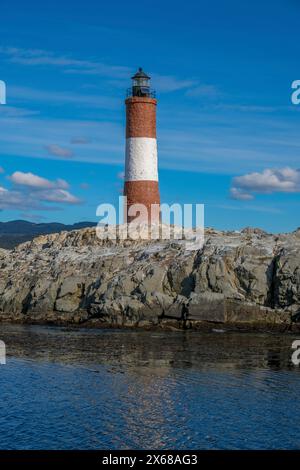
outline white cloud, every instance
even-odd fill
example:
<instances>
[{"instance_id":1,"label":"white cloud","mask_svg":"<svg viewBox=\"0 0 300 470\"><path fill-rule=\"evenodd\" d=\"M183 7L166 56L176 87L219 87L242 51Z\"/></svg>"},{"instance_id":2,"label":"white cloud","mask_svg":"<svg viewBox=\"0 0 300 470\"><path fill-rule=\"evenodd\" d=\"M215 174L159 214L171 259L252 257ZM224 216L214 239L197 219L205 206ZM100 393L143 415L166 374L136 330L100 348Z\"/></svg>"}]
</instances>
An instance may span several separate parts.
<instances>
[{"instance_id":1,"label":"white cloud","mask_svg":"<svg viewBox=\"0 0 300 470\"><path fill-rule=\"evenodd\" d=\"M41 177L30 172L26 173L17 171L10 176L9 175L9 180L16 185L29 186L27 187L42 189L67 189L69 186L66 181L62 179L58 179L55 181L51 181L43 177Z\"/></svg>"},{"instance_id":2,"label":"white cloud","mask_svg":"<svg viewBox=\"0 0 300 470\"><path fill-rule=\"evenodd\" d=\"M51 189L53 190L44 191L40 192L39 196L42 201L53 202L63 203L74 204L79 204L81 201L76 196L72 195L69 191L61 189Z\"/></svg>"},{"instance_id":3,"label":"white cloud","mask_svg":"<svg viewBox=\"0 0 300 470\"><path fill-rule=\"evenodd\" d=\"M45 147L49 154L52 155L62 157L72 157L73 155L73 154L72 150L69 149L56 144L48 144L50 145L46 145Z\"/></svg>"},{"instance_id":4,"label":"white cloud","mask_svg":"<svg viewBox=\"0 0 300 470\"><path fill-rule=\"evenodd\" d=\"M29 172L25 173L17 171L10 176L8 178L13 185L11 190L0 186L0 210L7 209L13 210L28 211L56 210L60 209L52 203L63 204L80 204L82 201L67 190L69 186L65 180L59 179L52 181Z\"/></svg>"},{"instance_id":5,"label":"white cloud","mask_svg":"<svg viewBox=\"0 0 300 470\"><path fill-rule=\"evenodd\" d=\"M248 200L254 198L254 193L269 194L276 192L289 193L293 193L300 192L300 170L287 167L279 169L265 169L260 173L256 172L237 177L234 178L232 182L231 195L234 199Z\"/></svg>"},{"instance_id":6,"label":"white cloud","mask_svg":"<svg viewBox=\"0 0 300 470\"><path fill-rule=\"evenodd\" d=\"M237 188L233 187L230 191L231 196L233 199L244 200L251 200L255 197L253 195L248 193L244 192L241 190Z\"/></svg>"}]
</instances>

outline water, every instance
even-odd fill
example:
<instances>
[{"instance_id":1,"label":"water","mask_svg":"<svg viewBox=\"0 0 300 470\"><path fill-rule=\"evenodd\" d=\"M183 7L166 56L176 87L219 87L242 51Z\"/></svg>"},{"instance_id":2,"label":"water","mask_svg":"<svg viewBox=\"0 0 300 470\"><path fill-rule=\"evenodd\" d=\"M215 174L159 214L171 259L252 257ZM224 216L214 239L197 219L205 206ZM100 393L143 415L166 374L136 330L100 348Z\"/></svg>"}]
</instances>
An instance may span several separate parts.
<instances>
[{"instance_id":1,"label":"water","mask_svg":"<svg viewBox=\"0 0 300 470\"><path fill-rule=\"evenodd\" d=\"M237 333L161 332L73 329L49 327L0 325L0 338L7 343L7 365L0 366L0 449L245 449L300 449L300 369L290 364L292 335L274 335Z\"/></svg>"}]
</instances>

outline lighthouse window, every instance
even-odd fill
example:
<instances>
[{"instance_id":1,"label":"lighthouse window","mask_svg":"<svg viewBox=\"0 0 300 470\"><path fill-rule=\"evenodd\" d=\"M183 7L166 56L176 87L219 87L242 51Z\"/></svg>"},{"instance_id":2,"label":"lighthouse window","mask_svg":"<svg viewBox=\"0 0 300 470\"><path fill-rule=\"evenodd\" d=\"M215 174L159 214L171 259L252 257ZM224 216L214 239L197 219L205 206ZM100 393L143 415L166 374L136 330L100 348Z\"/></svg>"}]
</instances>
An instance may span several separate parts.
<instances>
[{"instance_id":1,"label":"lighthouse window","mask_svg":"<svg viewBox=\"0 0 300 470\"><path fill-rule=\"evenodd\" d=\"M146 79L136 79L135 81L134 79L133 85L136 86L146 86L147 88L148 84L148 80Z\"/></svg>"}]
</instances>

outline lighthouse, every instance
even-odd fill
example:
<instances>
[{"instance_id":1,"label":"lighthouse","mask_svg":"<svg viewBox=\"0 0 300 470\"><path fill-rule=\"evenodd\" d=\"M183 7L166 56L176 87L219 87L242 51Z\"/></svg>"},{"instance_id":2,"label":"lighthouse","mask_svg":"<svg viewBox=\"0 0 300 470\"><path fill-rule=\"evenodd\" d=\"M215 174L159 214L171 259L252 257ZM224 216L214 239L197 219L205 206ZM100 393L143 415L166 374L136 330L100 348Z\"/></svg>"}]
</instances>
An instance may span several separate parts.
<instances>
[{"instance_id":1,"label":"lighthouse","mask_svg":"<svg viewBox=\"0 0 300 470\"><path fill-rule=\"evenodd\" d=\"M127 222L131 222L139 216L139 221L146 222L150 224L159 223L160 217L160 211L159 207L160 201L158 179L157 148L156 129L156 111L157 101L155 98L155 93L150 87L150 78L140 67L137 72L132 78L132 86L127 91L127 97L125 101L126 107L126 145L124 195L126 198L125 215Z\"/></svg>"}]
</instances>

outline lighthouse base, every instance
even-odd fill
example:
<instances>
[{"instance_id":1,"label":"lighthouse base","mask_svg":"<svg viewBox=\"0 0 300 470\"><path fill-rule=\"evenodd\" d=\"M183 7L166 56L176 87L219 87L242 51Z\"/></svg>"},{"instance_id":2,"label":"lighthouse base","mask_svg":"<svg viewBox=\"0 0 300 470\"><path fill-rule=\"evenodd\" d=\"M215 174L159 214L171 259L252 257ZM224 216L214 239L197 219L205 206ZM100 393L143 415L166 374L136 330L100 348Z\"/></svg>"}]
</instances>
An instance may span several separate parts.
<instances>
[{"instance_id":1,"label":"lighthouse base","mask_svg":"<svg viewBox=\"0 0 300 470\"><path fill-rule=\"evenodd\" d=\"M124 189L124 195L127 198L125 210L125 220L129 223L138 219L139 222L147 222L150 224L158 224L160 221L160 201L158 181L140 180L138 181L131 181L125 182Z\"/></svg>"}]
</instances>

